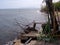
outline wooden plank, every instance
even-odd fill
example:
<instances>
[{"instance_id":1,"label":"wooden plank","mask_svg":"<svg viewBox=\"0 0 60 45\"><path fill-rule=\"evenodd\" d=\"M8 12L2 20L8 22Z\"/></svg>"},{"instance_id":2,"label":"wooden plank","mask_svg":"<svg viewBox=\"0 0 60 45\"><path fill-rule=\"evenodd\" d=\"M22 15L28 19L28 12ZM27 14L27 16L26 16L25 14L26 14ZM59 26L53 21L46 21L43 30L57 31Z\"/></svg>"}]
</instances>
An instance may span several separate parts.
<instances>
[{"instance_id":1,"label":"wooden plank","mask_svg":"<svg viewBox=\"0 0 60 45\"><path fill-rule=\"evenodd\" d=\"M31 32L33 33L30 33L22 35L22 37L36 37L40 35L41 34L37 33Z\"/></svg>"},{"instance_id":2,"label":"wooden plank","mask_svg":"<svg viewBox=\"0 0 60 45\"><path fill-rule=\"evenodd\" d=\"M30 39L26 41L24 45L28 44L29 42L29 40L30 42L32 38L30 38Z\"/></svg>"}]
</instances>

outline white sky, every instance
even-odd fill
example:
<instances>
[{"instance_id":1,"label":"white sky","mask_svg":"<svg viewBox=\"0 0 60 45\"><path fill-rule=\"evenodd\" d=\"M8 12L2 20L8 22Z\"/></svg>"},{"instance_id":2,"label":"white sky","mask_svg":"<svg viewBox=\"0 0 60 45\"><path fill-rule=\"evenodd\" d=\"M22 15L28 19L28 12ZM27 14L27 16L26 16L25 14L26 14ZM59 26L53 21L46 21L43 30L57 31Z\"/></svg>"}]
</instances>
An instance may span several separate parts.
<instances>
[{"instance_id":1,"label":"white sky","mask_svg":"<svg viewBox=\"0 0 60 45\"><path fill-rule=\"evenodd\" d=\"M9 8L40 8L41 5L43 0L0 0L0 9ZM59 0L54 0L57 1Z\"/></svg>"}]
</instances>

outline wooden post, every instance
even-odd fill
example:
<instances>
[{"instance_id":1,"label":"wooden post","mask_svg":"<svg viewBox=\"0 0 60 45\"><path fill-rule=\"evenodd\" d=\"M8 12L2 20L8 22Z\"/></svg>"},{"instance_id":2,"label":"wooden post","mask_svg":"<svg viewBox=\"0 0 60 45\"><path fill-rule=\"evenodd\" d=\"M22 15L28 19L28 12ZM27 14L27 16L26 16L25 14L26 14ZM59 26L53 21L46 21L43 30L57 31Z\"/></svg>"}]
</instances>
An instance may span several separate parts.
<instances>
[{"instance_id":1,"label":"wooden post","mask_svg":"<svg viewBox=\"0 0 60 45\"><path fill-rule=\"evenodd\" d=\"M34 30L36 26L36 23L34 21L33 28Z\"/></svg>"}]
</instances>

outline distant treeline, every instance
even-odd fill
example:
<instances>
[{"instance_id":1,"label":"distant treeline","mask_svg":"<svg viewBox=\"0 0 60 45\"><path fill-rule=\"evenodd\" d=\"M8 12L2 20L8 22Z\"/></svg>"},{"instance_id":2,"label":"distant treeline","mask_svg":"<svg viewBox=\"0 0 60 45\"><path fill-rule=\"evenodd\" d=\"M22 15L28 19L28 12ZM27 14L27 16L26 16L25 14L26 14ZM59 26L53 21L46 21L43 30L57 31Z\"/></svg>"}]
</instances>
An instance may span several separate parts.
<instances>
[{"instance_id":1,"label":"distant treeline","mask_svg":"<svg viewBox=\"0 0 60 45\"><path fill-rule=\"evenodd\" d=\"M55 2L57 3L53 3L54 7L55 7L55 11L58 11L56 10L60 11L60 2ZM41 10L42 12L46 12L47 11L47 7L45 6L46 7L42 7Z\"/></svg>"}]
</instances>

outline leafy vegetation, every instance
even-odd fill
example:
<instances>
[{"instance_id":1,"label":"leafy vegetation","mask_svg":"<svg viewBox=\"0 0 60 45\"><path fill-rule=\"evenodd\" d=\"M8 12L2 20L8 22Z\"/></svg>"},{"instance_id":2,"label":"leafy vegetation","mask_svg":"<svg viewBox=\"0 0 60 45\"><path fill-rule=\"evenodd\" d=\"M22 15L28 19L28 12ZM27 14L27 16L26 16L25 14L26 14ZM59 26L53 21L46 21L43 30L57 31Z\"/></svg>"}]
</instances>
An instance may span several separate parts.
<instances>
[{"instance_id":1,"label":"leafy vegetation","mask_svg":"<svg viewBox=\"0 0 60 45\"><path fill-rule=\"evenodd\" d=\"M56 2L55 4L54 2L55 10L56 10L60 11L60 2Z\"/></svg>"},{"instance_id":2,"label":"leafy vegetation","mask_svg":"<svg viewBox=\"0 0 60 45\"><path fill-rule=\"evenodd\" d=\"M50 27L48 22L45 26L45 30L43 31L41 32L43 33L38 33L41 35L39 36L38 36L37 40L39 41L43 40L41 41L52 42L56 42L56 39L58 39L52 36L54 35L52 35L49 27Z\"/></svg>"},{"instance_id":3,"label":"leafy vegetation","mask_svg":"<svg viewBox=\"0 0 60 45\"><path fill-rule=\"evenodd\" d=\"M60 11L60 2L55 2L57 3L53 3L54 7L55 7L55 11L58 11L56 10ZM42 12L46 12L47 10L46 6L42 8L41 9Z\"/></svg>"}]
</instances>

